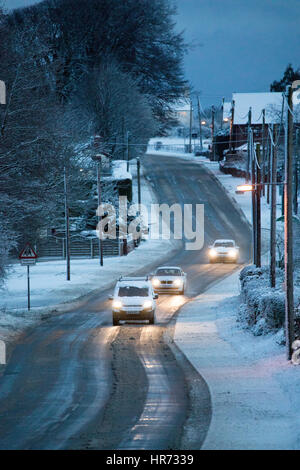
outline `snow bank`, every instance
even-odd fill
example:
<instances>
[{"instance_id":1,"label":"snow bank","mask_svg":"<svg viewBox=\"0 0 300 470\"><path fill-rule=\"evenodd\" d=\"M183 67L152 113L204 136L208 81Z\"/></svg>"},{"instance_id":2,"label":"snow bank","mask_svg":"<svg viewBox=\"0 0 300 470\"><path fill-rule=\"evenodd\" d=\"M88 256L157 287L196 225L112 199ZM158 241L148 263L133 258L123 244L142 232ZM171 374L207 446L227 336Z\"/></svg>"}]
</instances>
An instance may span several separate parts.
<instances>
[{"instance_id":1,"label":"snow bank","mask_svg":"<svg viewBox=\"0 0 300 470\"><path fill-rule=\"evenodd\" d=\"M282 271L277 270L277 282L282 287L276 288L269 287L269 270L267 267L261 268L257 268L254 266L248 266L240 272L241 292L241 297L243 302L240 306L238 316L238 320L243 324L248 326L255 335L267 334L271 331L277 331L284 326L285 312L285 296L282 288L283 276Z\"/></svg>"},{"instance_id":2,"label":"snow bank","mask_svg":"<svg viewBox=\"0 0 300 470\"><path fill-rule=\"evenodd\" d=\"M248 327L254 334L258 336L278 331L283 328L285 321L285 294L283 290L284 274L282 270L276 269L277 284L277 288L271 288L269 278L269 267L257 268L254 266L247 266L240 272L241 295L242 302L239 309L238 316L238 320L244 326ZM298 288L295 291L295 304L300 305L300 298ZM278 337L284 344L284 335L278 332ZM300 316L296 320L296 327L300 320ZM299 335L300 331L295 332Z\"/></svg>"}]
</instances>

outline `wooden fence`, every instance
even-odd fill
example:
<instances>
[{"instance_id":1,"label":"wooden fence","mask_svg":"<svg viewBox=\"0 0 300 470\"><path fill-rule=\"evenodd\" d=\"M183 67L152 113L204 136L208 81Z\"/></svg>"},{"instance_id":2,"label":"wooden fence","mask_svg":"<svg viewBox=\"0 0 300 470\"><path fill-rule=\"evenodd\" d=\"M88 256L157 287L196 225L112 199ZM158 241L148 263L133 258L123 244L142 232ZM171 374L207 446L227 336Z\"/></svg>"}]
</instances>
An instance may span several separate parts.
<instances>
[{"instance_id":1,"label":"wooden fence","mask_svg":"<svg viewBox=\"0 0 300 470\"><path fill-rule=\"evenodd\" d=\"M70 255L74 258L94 258L99 256L99 242L97 238L89 239L81 237L71 237L70 242ZM66 246L65 239L52 236L45 239L37 244L35 248L36 248L39 258L55 258L64 259L66 255ZM122 256L134 249L135 245L133 239L129 237L126 241L117 239L115 240L103 240L103 252L104 256Z\"/></svg>"}]
</instances>

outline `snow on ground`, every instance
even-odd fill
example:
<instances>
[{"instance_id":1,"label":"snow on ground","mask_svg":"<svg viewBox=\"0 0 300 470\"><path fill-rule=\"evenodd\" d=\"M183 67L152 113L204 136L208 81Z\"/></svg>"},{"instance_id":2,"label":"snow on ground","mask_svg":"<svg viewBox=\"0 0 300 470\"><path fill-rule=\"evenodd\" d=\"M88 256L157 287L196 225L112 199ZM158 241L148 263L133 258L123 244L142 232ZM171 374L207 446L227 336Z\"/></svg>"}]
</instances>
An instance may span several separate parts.
<instances>
[{"instance_id":1,"label":"snow on ground","mask_svg":"<svg viewBox=\"0 0 300 470\"><path fill-rule=\"evenodd\" d=\"M112 170L113 176L113 178L118 179L132 179L132 175L130 171L127 171L127 161L121 160L116 160L112 162L112 166L113 172Z\"/></svg>"},{"instance_id":2,"label":"snow on ground","mask_svg":"<svg viewBox=\"0 0 300 470\"><path fill-rule=\"evenodd\" d=\"M258 337L243 328L237 321L237 312L240 305L238 271L184 306L177 317L174 338L177 345L207 382L211 394L212 404L212 421L203 448L210 449L300 449L300 368L286 361L285 348L279 345L282 332ZM237 178L221 173L217 162L211 162L206 158L176 152L177 157L206 165L213 173L241 210L248 221L252 223L251 202L251 193L236 194L236 186L246 181L242 178ZM262 198L262 225L265 241L269 238L270 218L270 210L265 198ZM168 155L172 158L173 153L149 150L149 154ZM281 216L281 202L278 194L277 216ZM268 251L263 261L268 263Z\"/></svg>"},{"instance_id":3,"label":"snow on ground","mask_svg":"<svg viewBox=\"0 0 300 470\"><path fill-rule=\"evenodd\" d=\"M168 155L175 152L177 156L185 157L189 158L192 154L187 153L186 150L189 145L189 137L184 138L182 137L171 136L169 137L159 137L150 139L148 146L147 152L153 154L164 155ZM203 150L206 151L211 143L211 139L207 138L203 138L202 141ZM198 139L192 139L192 149L196 148L199 149L200 144ZM159 149L157 148L159 144Z\"/></svg>"},{"instance_id":4,"label":"snow on ground","mask_svg":"<svg viewBox=\"0 0 300 470\"><path fill-rule=\"evenodd\" d=\"M249 332L241 328L236 319L239 303L238 272L232 275L214 286L194 300L183 307L177 320L174 337L176 344L207 382L211 394L212 404L212 421L203 448L208 449L300 449L300 397L299 393L300 383L300 368L292 365L286 361L284 348L274 342L274 335L255 337Z\"/></svg>"},{"instance_id":5,"label":"snow on ground","mask_svg":"<svg viewBox=\"0 0 300 470\"><path fill-rule=\"evenodd\" d=\"M154 145L158 142L161 142L162 145L179 146L184 146L185 144L189 144L189 138L187 137L183 138L185 137L167 136L169 137L159 137L151 138L148 145L150 146ZM211 143L211 139L203 138L203 149L207 149L209 144ZM198 147L199 143L199 139L192 139L192 143L194 146L194 142Z\"/></svg>"},{"instance_id":6,"label":"snow on ground","mask_svg":"<svg viewBox=\"0 0 300 470\"><path fill-rule=\"evenodd\" d=\"M31 288L31 313L27 313L27 268L18 264L13 264L3 289L0 290L0 338L9 337L11 333L20 331L23 326L27 326L37 319L46 314L49 309L53 310L59 304L72 301L97 289L104 289L110 286L122 275L129 275L142 267L146 267L167 257L177 247L179 242L175 240L154 240L150 239L141 242L140 246L126 256L104 258L104 267L100 266L98 259L71 259L71 281L66 281L66 264L64 260L60 260L41 262L30 268ZM155 197L150 185L142 177L142 201L145 206L149 207L151 203L155 202ZM133 198L135 203L137 196L136 161L131 160L131 173L133 177Z\"/></svg>"}]
</instances>

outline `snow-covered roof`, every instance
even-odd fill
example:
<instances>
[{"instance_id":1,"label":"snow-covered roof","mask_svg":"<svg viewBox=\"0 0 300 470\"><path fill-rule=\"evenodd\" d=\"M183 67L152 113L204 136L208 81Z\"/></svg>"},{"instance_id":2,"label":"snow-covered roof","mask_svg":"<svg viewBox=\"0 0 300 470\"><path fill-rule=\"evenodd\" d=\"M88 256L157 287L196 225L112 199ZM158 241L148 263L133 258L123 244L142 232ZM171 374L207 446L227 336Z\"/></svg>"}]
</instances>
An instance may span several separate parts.
<instances>
[{"instance_id":1,"label":"snow-covered roof","mask_svg":"<svg viewBox=\"0 0 300 470\"><path fill-rule=\"evenodd\" d=\"M231 98L235 101L234 120L234 124L247 124L249 108L252 107L252 124L262 124L262 110L265 109L266 115L266 124L277 123L280 119L280 114L282 106L282 92L268 92L266 93L234 93Z\"/></svg>"},{"instance_id":2,"label":"snow-covered roof","mask_svg":"<svg viewBox=\"0 0 300 470\"><path fill-rule=\"evenodd\" d=\"M282 92L260 92L258 93L233 93L232 98L235 102L234 121L234 125L240 125L247 124L249 108L251 107L252 111L252 124L262 124L262 110L265 109L266 122L267 124L278 123L281 117L282 103ZM232 102L225 102L223 110L223 119L231 119L231 114ZM300 89L294 91L293 96L293 103L294 107L300 107Z\"/></svg>"}]
</instances>

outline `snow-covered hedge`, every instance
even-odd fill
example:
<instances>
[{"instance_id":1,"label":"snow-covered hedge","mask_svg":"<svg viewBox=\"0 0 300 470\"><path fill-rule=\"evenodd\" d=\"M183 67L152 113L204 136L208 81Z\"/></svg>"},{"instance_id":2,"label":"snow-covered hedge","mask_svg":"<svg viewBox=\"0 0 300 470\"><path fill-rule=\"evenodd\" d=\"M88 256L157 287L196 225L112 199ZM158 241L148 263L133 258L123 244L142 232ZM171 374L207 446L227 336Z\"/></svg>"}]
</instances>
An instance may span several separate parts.
<instances>
[{"instance_id":1,"label":"snow-covered hedge","mask_svg":"<svg viewBox=\"0 0 300 470\"><path fill-rule=\"evenodd\" d=\"M273 288L269 287L269 271L267 267L257 268L254 266L248 266L240 272L241 293L243 302L240 306L238 320L246 324L252 331L256 335L261 335L272 331L276 331L283 327L285 315L285 300L284 293L282 289L283 275L282 271L277 270L277 288Z\"/></svg>"},{"instance_id":2,"label":"snow-covered hedge","mask_svg":"<svg viewBox=\"0 0 300 470\"><path fill-rule=\"evenodd\" d=\"M235 159L237 160L232 160L228 161L224 160L219 163L219 170L226 174L230 174L235 177L246 177L247 173L245 163L244 161L240 159Z\"/></svg>"}]
</instances>

